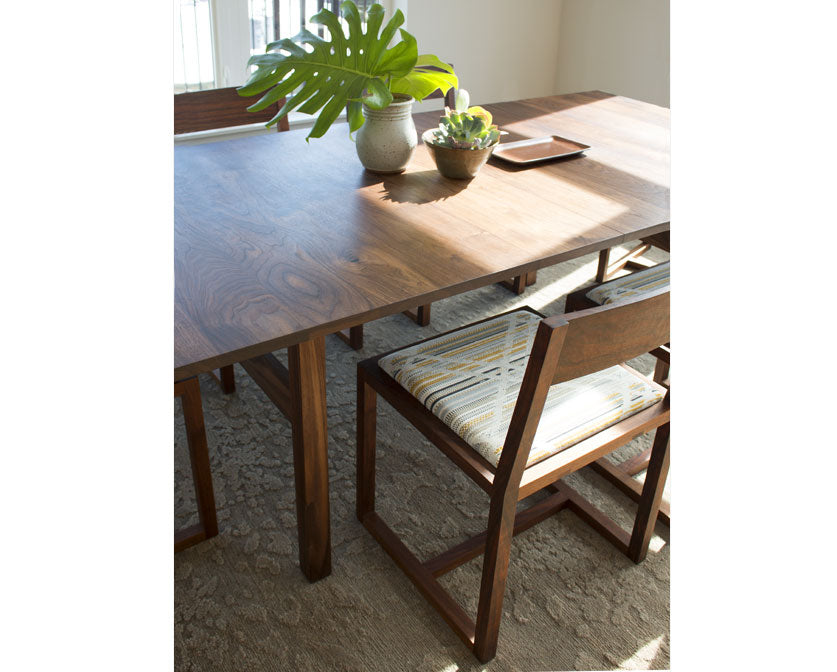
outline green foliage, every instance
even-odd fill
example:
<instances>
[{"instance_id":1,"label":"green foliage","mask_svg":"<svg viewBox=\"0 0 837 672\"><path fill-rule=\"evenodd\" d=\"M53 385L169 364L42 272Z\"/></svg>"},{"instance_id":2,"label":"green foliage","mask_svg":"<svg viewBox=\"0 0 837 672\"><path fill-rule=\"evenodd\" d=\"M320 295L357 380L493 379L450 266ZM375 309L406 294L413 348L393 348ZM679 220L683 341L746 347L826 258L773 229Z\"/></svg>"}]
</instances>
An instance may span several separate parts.
<instances>
[{"instance_id":1,"label":"green foliage","mask_svg":"<svg viewBox=\"0 0 837 672\"><path fill-rule=\"evenodd\" d=\"M501 134L497 126L492 124L492 115L482 107L475 106L463 111L452 111L446 107L445 116L441 117L439 127L432 132L433 143L437 145L457 149L482 149L490 146L498 142ZM467 102L467 91L463 97L457 96L457 102L463 99Z\"/></svg>"},{"instance_id":2,"label":"green foliage","mask_svg":"<svg viewBox=\"0 0 837 672\"><path fill-rule=\"evenodd\" d=\"M354 2L347 0L341 4L340 12L348 25L348 37L344 32L337 16L325 8L312 17L310 22L328 27L331 39L327 41L304 29L295 37L282 39L267 45L265 54L252 56L247 64L257 68L238 92L243 96L264 95L247 110L257 111L267 107L301 87L297 93L289 97L277 114L266 125L271 126L298 106L300 112L319 115L308 137L322 137L347 104L350 132L356 131L364 122L361 109L362 103L373 109L382 109L392 102L394 93L407 94L419 101L436 89L447 90L458 85L457 77L451 67L433 55L418 55L416 38L400 28L401 41L387 49L405 19L399 9L381 30L385 10L378 4L370 5L367 14L366 34L362 32L361 16ZM431 66L442 68L442 72L430 70Z\"/></svg>"}]
</instances>

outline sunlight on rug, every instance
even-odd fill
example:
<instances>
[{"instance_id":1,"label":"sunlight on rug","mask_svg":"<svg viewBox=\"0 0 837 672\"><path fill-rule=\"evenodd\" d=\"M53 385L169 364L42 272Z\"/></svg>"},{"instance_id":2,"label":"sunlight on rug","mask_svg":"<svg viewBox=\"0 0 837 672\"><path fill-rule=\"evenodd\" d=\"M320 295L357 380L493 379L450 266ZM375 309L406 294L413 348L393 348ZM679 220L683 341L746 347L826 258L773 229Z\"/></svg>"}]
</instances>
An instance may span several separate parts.
<instances>
[{"instance_id":1,"label":"sunlight on rug","mask_svg":"<svg viewBox=\"0 0 837 672\"><path fill-rule=\"evenodd\" d=\"M652 640L642 647L631 657L620 663L620 669L647 669L649 665L656 657L659 652L663 642L664 634Z\"/></svg>"}]
</instances>

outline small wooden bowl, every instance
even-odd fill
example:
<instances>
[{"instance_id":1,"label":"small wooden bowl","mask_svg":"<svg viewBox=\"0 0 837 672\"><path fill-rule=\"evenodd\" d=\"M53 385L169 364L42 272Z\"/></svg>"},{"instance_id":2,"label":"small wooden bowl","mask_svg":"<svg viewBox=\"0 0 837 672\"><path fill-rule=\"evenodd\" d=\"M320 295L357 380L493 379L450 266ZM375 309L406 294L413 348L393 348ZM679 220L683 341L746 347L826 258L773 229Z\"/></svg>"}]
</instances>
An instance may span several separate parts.
<instances>
[{"instance_id":1,"label":"small wooden bowl","mask_svg":"<svg viewBox=\"0 0 837 672\"><path fill-rule=\"evenodd\" d=\"M431 134L434 129L423 132L422 138L436 164L438 170L443 176L456 179L472 179L486 162L498 143L482 149L456 149L440 146L433 143Z\"/></svg>"}]
</instances>

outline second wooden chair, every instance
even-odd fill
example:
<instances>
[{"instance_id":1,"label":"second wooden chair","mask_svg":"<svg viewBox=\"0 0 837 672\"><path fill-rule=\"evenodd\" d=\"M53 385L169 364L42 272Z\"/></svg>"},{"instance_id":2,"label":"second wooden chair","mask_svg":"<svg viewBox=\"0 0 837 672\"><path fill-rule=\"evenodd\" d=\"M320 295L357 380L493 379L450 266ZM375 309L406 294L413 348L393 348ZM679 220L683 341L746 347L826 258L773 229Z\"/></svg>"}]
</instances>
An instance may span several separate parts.
<instances>
[{"instance_id":1,"label":"second wooden chair","mask_svg":"<svg viewBox=\"0 0 837 672\"><path fill-rule=\"evenodd\" d=\"M512 536L566 507L571 509L635 562L644 560L654 528L669 463L669 391L623 364L669 341L669 292L660 291L597 308L546 318L531 309L518 310L361 362L358 366L357 463L357 517L482 663L489 661L496 652ZM413 554L375 511L376 401L378 393L490 496L487 531L423 562ZM632 532L628 534L561 480L645 432L656 430L651 460ZM437 577L483 554L482 578L476 620L472 620L438 582ZM546 488L552 494L517 513L518 502Z\"/></svg>"},{"instance_id":2,"label":"second wooden chair","mask_svg":"<svg viewBox=\"0 0 837 672\"><path fill-rule=\"evenodd\" d=\"M585 287L568 295L566 299L565 313L581 310L608 304L626 297L641 295L650 291L670 288L670 261L604 282ZM648 468L651 452L649 448L628 459L617 463L606 457L601 458L591 465L593 469L632 499L638 502L642 491L642 483L633 477ZM654 374L654 381L668 387L670 364L670 346L666 344L649 353L657 358ZM660 508L660 518L665 524L670 524L670 511L668 501L662 500Z\"/></svg>"}]
</instances>

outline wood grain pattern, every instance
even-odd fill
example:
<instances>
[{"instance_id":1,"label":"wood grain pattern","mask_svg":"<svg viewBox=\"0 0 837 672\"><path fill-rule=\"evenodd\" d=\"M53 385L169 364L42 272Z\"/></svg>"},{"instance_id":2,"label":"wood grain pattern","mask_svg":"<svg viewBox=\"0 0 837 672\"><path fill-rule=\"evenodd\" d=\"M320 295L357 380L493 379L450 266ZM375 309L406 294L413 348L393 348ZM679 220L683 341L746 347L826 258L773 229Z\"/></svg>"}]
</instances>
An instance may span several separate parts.
<instances>
[{"instance_id":1,"label":"wood grain pattern","mask_svg":"<svg viewBox=\"0 0 837 672\"><path fill-rule=\"evenodd\" d=\"M175 256L175 376L181 378L246 359L544 267L623 242L669 229L668 110L599 91L485 106L512 140L555 133L592 145L584 157L521 169L492 159L467 186L440 176L423 146L419 146L407 172L394 176L373 175L362 170L344 127L338 125L322 139L304 143L305 131L293 131L175 148L174 242ZM438 112L414 115L420 132L438 123ZM279 159L294 170L279 170Z\"/></svg>"},{"instance_id":2,"label":"wood grain pattern","mask_svg":"<svg viewBox=\"0 0 837 672\"><path fill-rule=\"evenodd\" d=\"M622 300L616 303L549 318L548 322L554 329L567 324L568 332L553 384L576 378L629 360L648 352L669 341L669 310L670 294L668 288L662 288L652 292Z\"/></svg>"}]
</instances>

